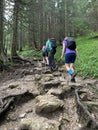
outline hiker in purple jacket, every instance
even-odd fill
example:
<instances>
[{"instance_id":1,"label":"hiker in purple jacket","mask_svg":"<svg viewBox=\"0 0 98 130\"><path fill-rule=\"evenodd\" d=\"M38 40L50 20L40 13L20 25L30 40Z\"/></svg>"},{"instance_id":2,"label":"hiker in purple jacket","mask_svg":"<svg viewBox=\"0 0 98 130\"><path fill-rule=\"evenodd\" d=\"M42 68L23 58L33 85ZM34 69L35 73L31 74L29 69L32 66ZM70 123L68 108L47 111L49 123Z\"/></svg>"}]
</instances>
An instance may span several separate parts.
<instances>
[{"instance_id":1,"label":"hiker in purple jacket","mask_svg":"<svg viewBox=\"0 0 98 130\"><path fill-rule=\"evenodd\" d=\"M78 59L78 52L76 46L76 44L74 48L75 49L69 49L68 45L69 41L68 40L72 41L69 39L74 39L71 37L67 37L63 40L62 45L63 45L62 49L62 53L61 57L62 59L65 55L65 66L67 71L71 76L71 82L75 82L75 78L76 74L74 68L74 64L77 57Z\"/></svg>"}]
</instances>

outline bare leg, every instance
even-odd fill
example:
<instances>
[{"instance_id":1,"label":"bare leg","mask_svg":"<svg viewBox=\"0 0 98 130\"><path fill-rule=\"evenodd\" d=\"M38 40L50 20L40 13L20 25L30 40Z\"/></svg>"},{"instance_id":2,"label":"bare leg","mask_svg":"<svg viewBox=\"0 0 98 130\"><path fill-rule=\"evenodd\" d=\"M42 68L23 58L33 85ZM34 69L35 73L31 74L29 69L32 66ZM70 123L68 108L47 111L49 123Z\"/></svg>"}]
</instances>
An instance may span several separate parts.
<instances>
[{"instance_id":1,"label":"bare leg","mask_svg":"<svg viewBox=\"0 0 98 130\"><path fill-rule=\"evenodd\" d=\"M74 64L72 62L70 65L70 69L74 72Z\"/></svg>"},{"instance_id":2,"label":"bare leg","mask_svg":"<svg viewBox=\"0 0 98 130\"><path fill-rule=\"evenodd\" d=\"M46 64L50 65L49 64L49 60L47 56L46 58Z\"/></svg>"},{"instance_id":3,"label":"bare leg","mask_svg":"<svg viewBox=\"0 0 98 130\"><path fill-rule=\"evenodd\" d=\"M70 64L65 64L66 71L68 71L70 68Z\"/></svg>"},{"instance_id":4,"label":"bare leg","mask_svg":"<svg viewBox=\"0 0 98 130\"><path fill-rule=\"evenodd\" d=\"M46 61L45 58L46 57L43 57L43 61L44 65Z\"/></svg>"}]
</instances>

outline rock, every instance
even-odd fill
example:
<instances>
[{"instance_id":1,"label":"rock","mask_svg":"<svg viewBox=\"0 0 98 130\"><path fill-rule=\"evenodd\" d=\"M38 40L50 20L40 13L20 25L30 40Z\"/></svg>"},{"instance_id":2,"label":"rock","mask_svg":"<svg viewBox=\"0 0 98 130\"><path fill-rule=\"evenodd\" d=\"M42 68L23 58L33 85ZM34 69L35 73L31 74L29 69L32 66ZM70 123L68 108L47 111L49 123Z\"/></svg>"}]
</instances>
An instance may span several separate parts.
<instances>
[{"instance_id":1,"label":"rock","mask_svg":"<svg viewBox=\"0 0 98 130\"><path fill-rule=\"evenodd\" d=\"M46 74L51 74L51 70L48 68L47 68L43 70L43 73Z\"/></svg>"},{"instance_id":2,"label":"rock","mask_svg":"<svg viewBox=\"0 0 98 130\"><path fill-rule=\"evenodd\" d=\"M31 125L32 119L34 118L30 119L22 119L20 123L19 130L27 130L25 129L29 130L32 130Z\"/></svg>"},{"instance_id":3,"label":"rock","mask_svg":"<svg viewBox=\"0 0 98 130\"><path fill-rule=\"evenodd\" d=\"M69 87L74 88L79 88L84 87L82 85L76 82L76 83L69 82Z\"/></svg>"},{"instance_id":4,"label":"rock","mask_svg":"<svg viewBox=\"0 0 98 130\"><path fill-rule=\"evenodd\" d=\"M27 108L29 109L25 109L27 110L24 112L29 113L33 112L33 108Z\"/></svg>"},{"instance_id":5,"label":"rock","mask_svg":"<svg viewBox=\"0 0 98 130\"><path fill-rule=\"evenodd\" d=\"M64 65L59 68L58 67L58 71L63 72L65 71L65 66Z\"/></svg>"},{"instance_id":6,"label":"rock","mask_svg":"<svg viewBox=\"0 0 98 130\"><path fill-rule=\"evenodd\" d=\"M72 88L70 86L66 85L63 86L63 91L66 92L70 90Z\"/></svg>"},{"instance_id":7,"label":"rock","mask_svg":"<svg viewBox=\"0 0 98 130\"><path fill-rule=\"evenodd\" d=\"M39 85L39 90L41 94L43 94L47 92L48 92L49 89L53 87L54 88L55 87L56 88L60 85L60 81L58 80L54 80L46 81L40 80ZM45 79L44 78L44 80L45 80Z\"/></svg>"},{"instance_id":8,"label":"rock","mask_svg":"<svg viewBox=\"0 0 98 130\"><path fill-rule=\"evenodd\" d=\"M42 76L38 74L35 74L35 80L40 80Z\"/></svg>"},{"instance_id":9,"label":"rock","mask_svg":"<svg viewBox=\"0 0 98 130\"><path fill-rule=\"evenodd\" d=\"M44 112L42 113L52 112L58 109L59 109L63 108L64 104L64 102L56 97L57 96L51 95L46 94L46 95L41 96L41 95L37 97L36 98L36 112L39 113Z\"/></svg>"},{"instance_id":10,"label":"rock","mask_svg":"<svg viewBox=\"0 0 98 130\"><path fill-rule=\"evenodd\" d=\"M40 68L37 67L32 70L37 71L42 71L42 68L38 67Z\"/></svg>"},{"instance_id":11,"label":"rock","mask_svg":"<svg viewBox=\"0 0 98 130\"><path fill-rule=\"evenodd\" d=\"M12 84L8 86L10 87L9 88L13 89L18 87L20 85L16 84Z\"/></svg>"},{"instance_id":12,"label":"rock","mask_svg":"<svg viewBox=\"0 0 98 130\"><path fill-rule=\"evenodd\" d=\"M41 85L45 90L45 88L58 87L60 85L60 81L58 80L50 80L52 81L42 82Z\"/></svg>"},{"instance_id":13,"label":"rock","mask_svg":"<svg viewBox=\"0 0 98 130\"><path fill-rule=\"evenodd\" d=\"M58 96L60 98L62 98L64 93L64 91L60 88L52 88L46 93L49 94L53 94L51 95Z\"/></svg>"},{"instance_id":14,"label":"rock","mask_svg":"<svg viewBox=\"0 0 98 130\"><path fill-rule=\"evenodd\" d=\"M40 83L45 82L52 80L54 79L51 77L43 77L40 82Z\"/></svg>"},{"instance_id":15,"label":"rock","mask_svg":"<svg viewBox=\"0 0 98 130\"><path fill-rule=\"evenodd\" d=\"M56 77L57 76L61 76L61 73L59 72L55 72L52 74Z\"/></svg>"},{"instance_id":16,"label":"rock","mask_svg":"<svg viewBox=\"0 0 98 130\"><path fill-rule=\"evenodd\" d=\"M33 117L35 118L22 119L20 123L20 129L19 130L27 129L30 130L59 130L60 123L54 120L49 120L46 118L42 117L38 118L40 117Z\"/></svg>"},{"instance_id":17,"label":"rock","mask_svg":"<svg viewBox=\"0 0 98 130\"><path fill-rule=\"evenodd\" d=\"M26 113L22 113L24 114L19 115L19 118L24 118L26 115Z\"/></svg>"},{"instance_id":18,"label":"rock","mask_svg":"<svg viewBox=\"0 0 98 130\"><path fill-rule=\"evenodd\" d=\"M38 96L39 94L40 96L40 92L37 90L30 90L32 91L28 91L33 94L34 97Z\"/></svg>"}]
</instances>

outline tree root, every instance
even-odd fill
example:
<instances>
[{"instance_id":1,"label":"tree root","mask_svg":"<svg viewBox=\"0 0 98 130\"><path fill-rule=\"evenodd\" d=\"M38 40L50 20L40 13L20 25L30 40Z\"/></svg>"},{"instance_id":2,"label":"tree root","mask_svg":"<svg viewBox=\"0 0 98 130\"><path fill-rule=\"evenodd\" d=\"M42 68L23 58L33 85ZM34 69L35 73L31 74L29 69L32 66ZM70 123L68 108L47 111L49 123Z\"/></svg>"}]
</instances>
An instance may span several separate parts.
<instances>
[{"instance_id":1,"label":"tree root","mask_svg":"<svg viewBox=\"0 0 98 130\"><path fill-rule=\"evenodd\" d=\"M13 56L12 59L13 62L18 63L27 63L27 62L31 64L32 64L32 62L26 59L22 59L21 57L17 56Z\"/></svg>"},{"instance_id":2,"label":"tree root","mask_svg":"<svg viewBox=\"0 0 98 130\"><path fill-rule=\"evenodd\" d=\"M24 95L29 95L33 97L33 94L28 92L29 91L25 91L23 92L14 94L10 95L12 94L8 95L4 96L5 97L0 97L0 117L2 113L6 111L11 104L11 103L15 102L15 99Z\"/></svg>"},{"instance_id":3,"label":"tree root","mask_svg":"<svg viewBox=\"0 0 98 130\"><path fill-rule=\"evenodd\" d=\"M93 116L92 118L92 116L88 110L86 106L83 105L80 101L79 94L79 90L77 89L76 88L75 93L77 102L80 108L82 108L82 109L85 115L86 114L88 118L87 126L85 127L89 128L88 127L92 129L93 130L93 129L96 130L98 129L98 123L95 119Z\"/></svg>"},{"instance_id":4,"label":"tree root","mask_svg":"<svg viewBox=\"0 0 98 130\"><path fill-rule=\"evenodd\" d=\"M0 103L0 115L5 111L7 110L10 105L14 100L14 97L10 97L12 98L8 98L7 100L2 100L1 98Z\"/></svg>"}]
</instances>

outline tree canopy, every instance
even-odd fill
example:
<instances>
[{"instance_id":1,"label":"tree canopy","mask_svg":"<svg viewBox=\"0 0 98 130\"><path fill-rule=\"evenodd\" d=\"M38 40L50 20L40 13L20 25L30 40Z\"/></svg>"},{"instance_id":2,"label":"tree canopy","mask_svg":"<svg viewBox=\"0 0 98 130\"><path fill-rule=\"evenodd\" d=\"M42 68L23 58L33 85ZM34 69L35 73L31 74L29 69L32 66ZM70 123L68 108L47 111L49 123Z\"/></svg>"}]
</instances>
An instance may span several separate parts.
<instances>
[{"instance_id":1,"label":"tree canopy","mask_svg":"<svg viewBox=\"0 0 98 130\"><path fill-rule=\"evenodd\" d=\"M84 1L78 0L31 0L25 1L27 0L1 0L0 3L0 55L1 59L5 60L4 55L6 53L6 49L11 51L11 57L16 56L17 56L17 50L21 51L24 46L26 45L30 47L31 48L36 48L40 49L41 48L43 43L50 37L54 37L58 39L58 41L60 41L66 36L78 36L85 35L91 32L97 32L98 30L98 25L97 27L98 21L98 0L82 0Z\"/></svg>"}]
</instances>

